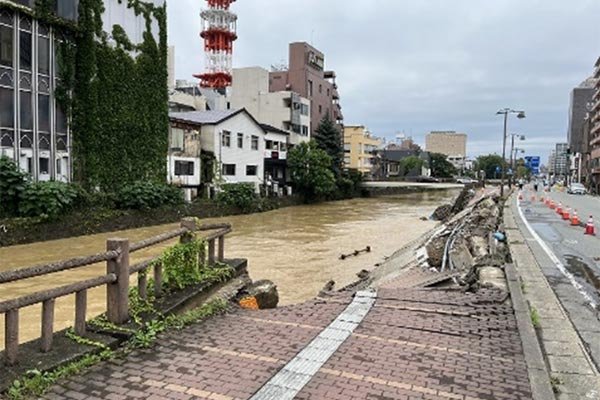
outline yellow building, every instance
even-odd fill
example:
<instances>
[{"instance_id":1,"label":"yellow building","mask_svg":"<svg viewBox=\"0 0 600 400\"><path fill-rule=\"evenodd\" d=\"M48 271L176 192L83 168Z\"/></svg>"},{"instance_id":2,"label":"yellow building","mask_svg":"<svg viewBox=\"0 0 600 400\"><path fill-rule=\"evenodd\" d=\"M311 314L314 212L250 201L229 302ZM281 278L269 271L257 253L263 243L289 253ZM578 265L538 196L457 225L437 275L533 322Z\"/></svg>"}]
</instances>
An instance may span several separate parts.
<instances>
[{"instance_id":1,"label":"yellow building","mask_svg":"<svg viewBox=\"0 0 600 400\"><path fill-rule=\"evenodd\" d=\"M368 129L364 126L344 126L344 149L345 153L344 162L344 167L350 169L355 169L367 175L372 173L373 164L372 161L374 152L381 144L381 140L372 136Z\"/></svg>"}]
</instances>

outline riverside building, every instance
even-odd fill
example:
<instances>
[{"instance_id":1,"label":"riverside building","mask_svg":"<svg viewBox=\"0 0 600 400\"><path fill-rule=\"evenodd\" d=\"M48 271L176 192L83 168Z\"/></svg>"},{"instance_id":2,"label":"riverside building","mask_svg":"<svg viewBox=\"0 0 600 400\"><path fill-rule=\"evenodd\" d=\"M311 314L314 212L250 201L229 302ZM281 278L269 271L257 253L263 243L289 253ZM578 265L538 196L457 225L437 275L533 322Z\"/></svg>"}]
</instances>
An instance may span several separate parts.
<instances>
[{"instance_id":1,"label":"riverside building","mask_svg":"<svg viewBox=\"0 0 600 400\"><path fill-rule=\"evenodd\" d=\"M57 101L56 93L60 83L60 65L57 55L60 43L65 39L61 30L33 17L36 0L0 0L0 155L11 158L36 181L70 181L72 177L72 138L67 113ZM121 0L104 0L103 28L107 32L111 32L114 25L120 25L132 43L137 44L142 41L145 28L143 16L138 15ZM77 23L79 0L57 0L51 12L68 23ZM164 4L164 0L145 0L158 6ZM158 28L155 22L152 33L158 36Z\"/></svg>"}]
</instances>

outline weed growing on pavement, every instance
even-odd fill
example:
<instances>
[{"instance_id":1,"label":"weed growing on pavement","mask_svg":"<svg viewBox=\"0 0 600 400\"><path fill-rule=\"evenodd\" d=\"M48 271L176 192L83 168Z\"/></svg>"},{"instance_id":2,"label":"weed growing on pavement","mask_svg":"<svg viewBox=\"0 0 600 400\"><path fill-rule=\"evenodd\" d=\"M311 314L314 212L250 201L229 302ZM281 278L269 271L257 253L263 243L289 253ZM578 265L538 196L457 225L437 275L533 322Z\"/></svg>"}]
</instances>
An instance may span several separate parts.
<instances>
[{"instance_id":1,"label":"weed growing on pavement","mask_svg":"<svg viewBox=\"0 0 600 400\"><path fill-rule=\"evenodd\" d=\"M532 307L530 311L530 315L532 323L535 328L539 328L541 326L540 323L540 316L536 308Z\"/></svg>"},{"instance_id":2,"label":"weed growing on pavement","mask_svg":"<svg viewBox=\"0 0 600 400\"><path fill-rule=\"evenodd\" d=\"M522 281L521 280L520 286L523 294L526 294L526 284Z\"/></svg>"},{"instance_id":3,"label":"weed growing on pavement","mask_svg":"<svg viewBox=\"0 0 600 400\"><path fill-rule=\"evenodd\" d=\"M563 383L563 382L559 377L555 376L551 376L550 381L552 388L554 393L560 393L560 385L564 384Z\"/></svg>"}]
</instances>

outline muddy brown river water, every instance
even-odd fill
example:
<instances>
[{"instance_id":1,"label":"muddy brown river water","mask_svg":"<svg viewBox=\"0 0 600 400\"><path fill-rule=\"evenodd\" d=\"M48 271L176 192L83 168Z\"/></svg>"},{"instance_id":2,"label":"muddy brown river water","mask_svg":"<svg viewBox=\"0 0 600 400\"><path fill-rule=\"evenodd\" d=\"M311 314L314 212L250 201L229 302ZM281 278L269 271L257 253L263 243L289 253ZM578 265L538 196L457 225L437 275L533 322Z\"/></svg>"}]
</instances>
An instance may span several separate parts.
<instances>
[{"instance_id":1,"label":"muddy brown river water","mask_svg":"<svg viewBox=\"0 0 600 400\"><path fill-rule=\"evenodd\" d=\"M328 280L334 280L339 288L356 281L356 273L363 269L370 269L404 245L435 226L434 222L420 220L424 216L429 216L438 205L450 201L459 193L455 190L448 190L370 199L360 199L286 208L265 213L212 219L202 222L231 222L234 232L227 237L225 255L229 258L248 258L250 276L255 280L270 279L278 285L282 305L301 302L314 297ZM104 250L108 237L121 237L136 241L176 228L178 224L166 225L9 247L0 248L0 271L2 271L96 253ZM105 270L105 265L99 264L88 267L0 286L0 300L3 300L101 275ZM20 338L22 342L39 337L41 304L20 310ZM55 330L71 326L74 318L74 295L56 300ZM105 311L105 289L99 288L88 292L88 318ZM133 253L131 264L159 254L169 244ZM340 255L370 246L373 252L344 260L339 259ZM0 318L0 349L4 347L4 318Z\"/></svg>"}]
</instances>

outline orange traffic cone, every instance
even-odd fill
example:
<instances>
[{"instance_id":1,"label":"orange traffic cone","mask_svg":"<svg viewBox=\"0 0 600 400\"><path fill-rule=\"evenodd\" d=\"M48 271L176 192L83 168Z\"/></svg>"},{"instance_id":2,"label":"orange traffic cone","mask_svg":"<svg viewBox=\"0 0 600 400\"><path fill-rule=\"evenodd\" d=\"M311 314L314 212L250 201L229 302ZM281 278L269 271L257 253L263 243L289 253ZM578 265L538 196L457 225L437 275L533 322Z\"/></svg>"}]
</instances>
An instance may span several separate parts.
<instances>
[{"instance_id":1,"label":"orange traffic cone","mask_svg":"<svg viewBox=\"0 0 600 400\"><path fill-rule=\"evenodd\" d=\"M550 208L551 210L555 210L556 209L556 205L554 201L552 200L550 203Z\"/></svg>"},{"instance_id":2,"label":"orange traffic cone","mask_svg":"<svg viewBox=\"0 0 600 400\"><path fill-rule=\"evenodd\" d=\"M563 211L563 209L562 202L559 202L559 204L556 208L556 212L560 215L562 215Z\"/></svg>"},{"instance_id":3,"label":"orange traffic cone","mask_svg":"<svg viewBox=\"0 0 600 400\"><path fill-rule=\"evenodd\" d=\"M543 204L545 204L545 199L543 193L540 199L540 202Z\"/></svg>"},{"instance_id":4,"label":"orange traffic cone","mask_svg":"<svg viewBox=\"0 0 600 400\"><path fill-rule=\"evenodd\" d=\"M531 202L533 203L536 202L536 196L534 193L531 198Z\"/></svg>"},{"instance_id":5,"label":"orange traffic cone","mask_svg":"<svg viewBox=\"0 0 600 400\"><path fill-rule=\"evenodd\" d=\"M563 213L562 216L563 220L568 221L570 220L570 207L563 209Z\"/></svg>"},{"instance_id":6,"label":"orange traffic cone","mask_svg":"<svg viewBox=\"0 0 600 400\"><path fill-rule=\"evenodd\" d=\"M571 218L571 225L574 226L578 226L580 225L580 221L577 212L577 210L573 210L573 214Z\"/></svg>"},{"instance_id":7,"label":"orange traffic cone","mask_svg":"<svg viewBox=\"0 0 600 400\"><path fill-rule=\"evenodd\" d=\"M520 190L518 200L521 201L523 200L523 194Z\"/></svg>"},{"instance_id":8,"label":"orange traffic cone","mask_svg":"<svg viewBox=\"0 0 600 400\"><path fill-rule=\"evenodd\" d=\"M593 220L593 216L590 216L590 217L586 225L585 232L586 235L590 235L594 236L596 235L595 230L594 222Z\"/></svg>"}]
</instances>

